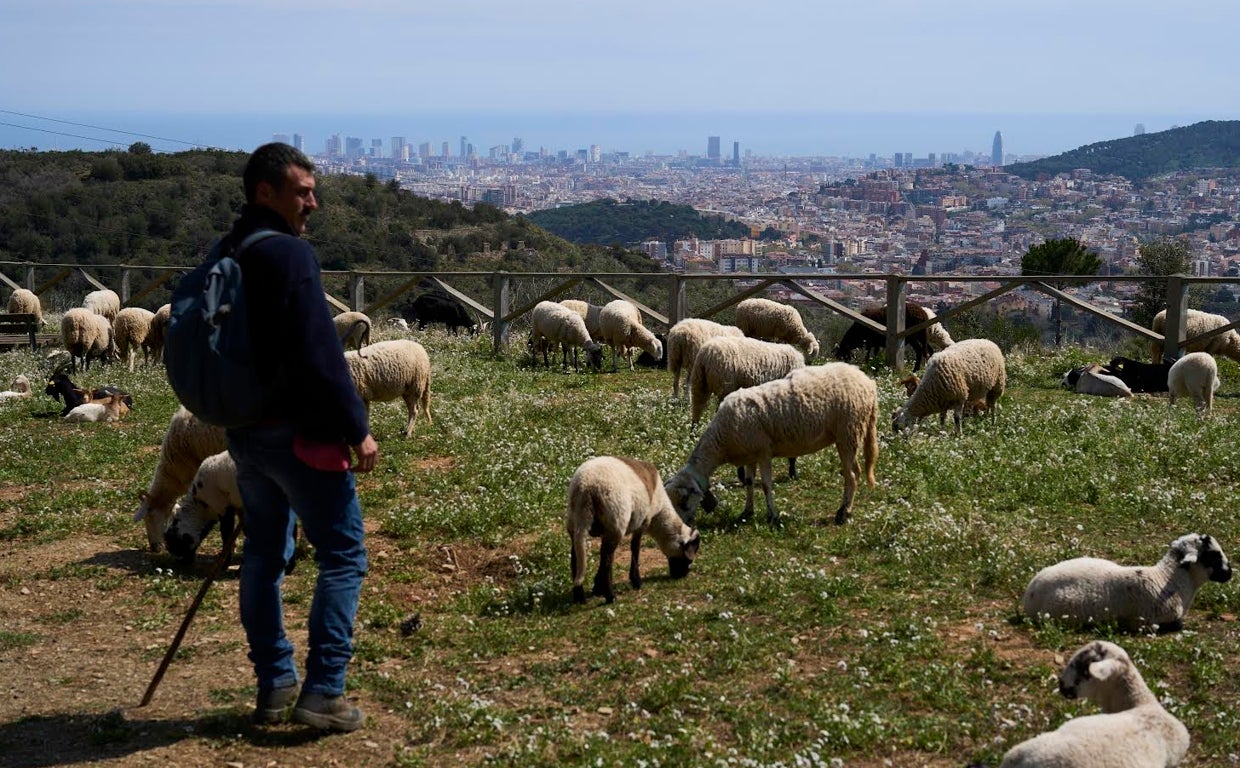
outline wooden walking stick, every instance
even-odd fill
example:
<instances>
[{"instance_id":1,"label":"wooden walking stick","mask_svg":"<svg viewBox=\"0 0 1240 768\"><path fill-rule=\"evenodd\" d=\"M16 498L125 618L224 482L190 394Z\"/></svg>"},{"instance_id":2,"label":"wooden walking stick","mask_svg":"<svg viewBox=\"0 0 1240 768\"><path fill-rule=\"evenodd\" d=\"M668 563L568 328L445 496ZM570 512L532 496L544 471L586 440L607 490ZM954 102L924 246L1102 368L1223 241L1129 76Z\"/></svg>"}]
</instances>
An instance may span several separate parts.
<instances>
[{"instance_id":1,"label":"wooden walking stick","mask_svg":"<svg viewBox=\"0 0 1240 768\"><path fill-rule=\"evenodd\" d=\"M167 670L210 586L219 576L225 572L230 562L236 539L242 526L236 524L236 515L229 509L221 519L220 526L223 537L223 549L217 562L212 570L204 580L197 594L191 603L181 624L138 706L145 707L150 703L157 688Z\"/></svg>"}]
</instances>

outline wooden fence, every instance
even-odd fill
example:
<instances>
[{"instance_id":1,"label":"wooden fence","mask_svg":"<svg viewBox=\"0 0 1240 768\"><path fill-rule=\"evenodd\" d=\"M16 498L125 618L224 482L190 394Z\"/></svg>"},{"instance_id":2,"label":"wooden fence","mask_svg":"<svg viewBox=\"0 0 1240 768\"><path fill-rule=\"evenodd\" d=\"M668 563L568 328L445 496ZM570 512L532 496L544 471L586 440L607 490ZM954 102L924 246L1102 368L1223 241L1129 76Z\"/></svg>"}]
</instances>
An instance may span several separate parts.
<instances>
[{"instance_id":1,"label":"wooden fence","mask_svg":"<svg viewBox=\"0 0 1240 768\"><path fill-rule=\"evenodd\" d=\"M326 301L339 311L353 310L374 313L411 291L431 285L457 298L489 325L497 355L501 350L512 324L527 314L541 300L556 300L579 286L592 286L613 297L628 300L657 325L669 327L687 316L686 286L699 281L731 281L740 287L727 299L694 314L709 319L747 298L778 287L801 296L809 303L826 308L885 337L885 360L894 368L903 367L904 339L934 322L943 321L1023 287L1040 292L1161 346L1165 355L1176 358L1187 344L1205 340L1240 326L1240 320L1191 338L1185 337L1188 290L1195 285L1240 282L1237 278L1207 278L1183 276L1019 276L852 274L824 275L792 275L765 273L691 274L664 273L438 272L323 271L324 283L343 280L346 296L342 298L326 293ZM96 290L109 288L96 275L105 272L117 273L117 292L125 306L137 304L173 278L188 271L191 267L120 265L96 265L88 267L50 263L0 262L0 281L12 289L25 287L40 295L77 274ZM1115 283L1164 282L1168 320L1162 335L1064 292L1055 285L1084 285L1101 282ZM943 311L932 321L906 326L905 305L910 285L919 283L999 283L997 287ZM883 325L817 291L815 283L884 282L887 314ZM656 310L615 287L616 281L664 282L666 299L662 308ZM514 307L514 286L535 281L552 285ZM489 286L488 304L455 286L481 280ZM367 300L367 278L390 285L383 294ZM151 275L141 287L133 285L139 277Z\"/></svg>"}]
</instances>

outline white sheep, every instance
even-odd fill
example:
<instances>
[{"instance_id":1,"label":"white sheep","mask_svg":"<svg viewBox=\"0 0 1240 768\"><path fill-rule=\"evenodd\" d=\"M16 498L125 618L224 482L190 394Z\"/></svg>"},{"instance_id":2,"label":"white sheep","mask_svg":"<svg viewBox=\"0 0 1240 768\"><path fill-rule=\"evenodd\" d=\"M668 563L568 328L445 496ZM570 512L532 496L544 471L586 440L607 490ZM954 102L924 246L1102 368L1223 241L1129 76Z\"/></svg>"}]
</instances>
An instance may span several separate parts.
<instances>
[{"instance_id":1,"label":"white sheep","mask_svg":"<svg viewBox=\"0 0 1240 768\"><path fill-rule=\"evenodd\" d=\"M12 381L8 390L0 391L0 401L28 398L32 397L32 387L29 380L25 375L19 374Z\"/></svg>"},{"instance_id":2,"label":"white sheep","mask_svg":"<svg viewBox=\"0 0 1240 768\"><path fill-rule=\"evenodd\" d=\"M1208 352L1191 352L1173 363L1168 373L1168 382L1169 402L1173 407L1178 396L1192 397L1197 413L1207 413L1211 410L1214 393L1220 386L1217 363Z\"/></svg>"},{"instance_id":3,"label":"white sheep","mask_svg":"<svg viewBox=\"0 0 1240 768\"><path fill-rule=\"evenodd\" d=\"M1003 354L997 345L987 339L969 339L954 344L930 357L921 380L908 400L893 414L893 426L898 431L929 415L942 414L950 410L953 415L956 433L961 434L961 421L966 404L983 398L986 408L993 418L995 404L1002 395L1006 385L1006 370Z\"/></svg>"},{"instance_id":4,"label":"white sheep","mask_svg":"<svg viewBox=\"0 0 1240 768\"><path fill-rule=\"evenodd\" d=\"M107 422L119 420L129 413L129 408L122 395L114 395L78 405L69 410L63 417L63 421L80 423L87 422Z\"/></svg>"},{"instance_id":5,"label":"white sheep","mask_svg":"<svg viewBox=\"0 0 1240 768\"><path fill-rule=\"evenodd\" d=\"M401 399L406 403L408 415L403 437L412 436L416 416L420 406L428 422L433 424L430 407L431 389L431 365L425 348L417 342L407 339L398 339L379 342L368 346L364 353L352 350L345 353L345 359L358 394L368 410L372 401L384 402Z\"/></svg>"},{"instance_id":6,"label":"white sheep","mask_svg":"<svg viewBox=\"0 0 1240 768\"><path fill-rule=\"evenodd\" d=\"M333 319L337 334L346 350L350 345L360 351L363 346L370 344L372 325L371 319L365 313L353 311L347 311L336 315Z\"/></svg>"},{"instance_id":7,"label":"white sheep","mask_svg":"<svg viewBox=\"0 0 1240 768\"><path fill-rule=\"evenodd\" d=\"M113 329L107 318L83 308L72 308L64 313L61 320L61 332L62 342L71 355L73 372L76 372L78 359L82 360L84 368L88 370L91 358L108 360L115 356L115 345Z\"/></svg>"},{"instance_id":8,"label":"white sheep","mask_svg":"<svg viewBox=\"0 0 1240 768\"><path fill-rule=\"evenodd\" d=\"M410 332L410 327L408 321L401 317L392 317L387 320L388 325L402 332Z\"/></svg>"},{"instance_id":9,"label":"white sheep","mask_svg":"<svg viewBox=\"0 0 1240 768\"><path fill-rule=\"evenodd\" d=\"M1190 745L1190 736L1184 724L1167 712L1147 685L1124 649L1108 641L1093 641L1076 652L1059 675L1059 692L1068 699L1084 698L1099 706L1104 713L1071 718L1054 731L1041 734L1017 745L1006 753L999 768L1048 768L1056 766L1090 768L1171 768L1180 764Z\"/></svg>"},{"instance_id":10,"label":"white sheep","mask_svg":"<svg viewBox=\"0 0 1240 768\"><path fill-rule=\"evenodd\" d=\"M162 355L171 316L171 304L163 304L155 312L150 324L150 328L143 346L145 352L149 351L150 357L155 363L162 362Z\"/></svg>"},{"instance_id":11,"label":"white sheep","mask_svg":"<svg viewBox=\"0 0 1240 768\"><path fill-rule=\"evenodd\" d=\"M586 600L583 586L587 564L587 536L600 538L600 565L594 580L592 594L604 597L608 604L615 599L612 573L615 551L625 536L631 536L630 584L635 590L642 586L639 562L642 535L649 533L668 560L672 579L686 577L700 547L700 535L677 515L663 486L657 468L648 462L623 457L601 456L587 460L577 468L569 482L566 525L571 542L571 568L573 579L573 601L580 603Z\"/></svg>"},{"instance_id":12,"label":"white sheep","mask_svg":"<svg viewBox=\"0 0 1240 768\"><path fill-rule=\"evenodd\" d=\"M203 540L217 522L232 520L241 525L244 506L236 477L236 464L226 450L205 458L195 472L187 493L174 505L171 522L164 534L164 542L169 553L183 560L192 560ZM232 533L226 529L221 531L226 539Z\"/></svg>"},{"instance_id":13,"label":"white sheep","mask_svg":"<svg viewBox=\"0 0 1240 768\"><path fill-rule=\"evenodd\" d=\"M16 288L10 295L7 306L7 312L11 313L34 314L37 322L41 325L43 321L41 302L37 294L25 288Z\"/></svg>"},{"instance_id":14,"label":"white sheep","mask_svg":"<svg viewBox=\"0 0 1240 768\"><path fill-rule=\"evenodd\" d=\"M144 364L149 362L150 347L147 341L155 315L151 311L137 307L125 307L117 313L112 323L115 342L119 356L128 361L128 368L130 372L134 371L138 348L143 348Z\"/></svg>"},{"instance_id":15,"label":"white sheep","mask_svg":"<svg viewBox=\"0 0 1240 768\"><path fill-rule=\"evenodd\" d=\"M799 313L795 307L764 298L751 298L741 301L736 307L736 324L745 335L770 341L789 343L802 349L807 358L813 357L819 352L819 344L816 338L805 326Z\"/></svg>"},{"instance_id":16,"label":"white sheep","mask_svg":"<svg viewBox=\"0 0 1240 768\"><path fill-rule=\"evenodd\" d=\"M536 355L541 350L545 366L550 367L547 355L558 343L563 349L562 365L566 366L568 349L573 347L574 361L574 371L578 370L578 347L586 351L588 367L597 371L602 365L602 346L591 337L581 316L576 312L556 302L541 301L530 311L533 325L530 338L531 350Z\"/></svg>"},{"instance_id":17,"label":"white sheep","mask_svg":"<svg viewBox=\"0 0 1240 768\"><path fill-rule=\"evenodd\" d=\"M1215 355L1222 355L1240 362L1240 334L1234 328L1202 342L1191 343L1184 347L1185 352L1205 352ZM1231 323L1225 316L1188 309L1186 313L1185 326L1185 338L1191 338ZM1164 333L1166 321L1166 309L1154 315L1150 328L1158 333ZM1163 362L1163 344L1159 342L1150 342L1151 361L1155 363Z\"/></svg>"},{"instance_id":18,"label":"white sheep","mask_svg":"<svg viewBox=\"0 0 1240 768\"><path fill-rule=\"evenodd\" d=\"M121 302L118 294L111 290L103 289L90 292L84 297L82 307L93 313L106 317L110 324L121 309Z\"/></svg>"},{"instance_id":19,"label":"white sheep","mask_svg":"<svg viewBox=\"0 0 1240 768\"><path fill-rule=\"evenodd\" d=\"M834 521L843 525L850 513L859 476L872 486L878 451L877 422L878 400L876 383L857 368L844 362L796 369L786 377L730 393L722 402L693 449L685 466L667 482L667 491L681 517L691 524L700 504L709 512L716 504L709 488L709 477L722 463L746 467L747 477L753 479L756 467L760 468L769 524L779 524L779 514L775 509L771 485L771 458L805 456L835 443L844 480L844 496ZM744 519L753 515L753 483L748 484ZM865 453L864 473L856 458L859 450Z\"/></svg>"},{"instance_id":20,"label":"white sheep","mask_svg":"<svg viewBox=\"0 0 1240 768\"><path fill-rule=\"evenodd\" d=\"M740 337L744 334L735 326L725 325L709 320L698 318L688 318L675 323L667 334L666 354L669 368L673 376L673 398L679 397L681 371L685 371L687 384L697 352L706 340L719 336Z\"/></svg>"},{"instance_id":21,"label":"white sheep","mask_svg":"<svg viewBox=\"0 0 1240 768\"><path fill-rule=\"evenodd\" d=\"M573 299L566 299L559 302L562 306L570 309L580 315L585 322L586 328L592 339L597 340L602 340L602 329L600 317L603 307L583 300Z\"/></svg>"},{"instance_id":22,"label":"white sheep","mask_svg":"<svg viewBox=\"0 0 1240 768\"><path fill-rule=\"evenodd\" d=\"M929 326L927 329L927 339L930 345L935 349L940 351L954 344L954 341L943 324L940 322ZM936 313L928 306L923 308L925 311L928 319L936 317Z\"/></svg>"},{"instance_id":23,"label":"white sheep","mask_svg":"<svg viewBox=\"0 0 1240 768\"><path fill-rule=\"evenodd\" d=\"M601 340L612 347L613 371L617 371L617 354L623 354L631 372L633 369L632 348L640 348L656 360L661 360L663 356L663 344L649 329L644 327L639 310L630 302L619 298L604 306L600 313Z\"/></svg>"},{"instance_id":24,"label":"white sheep","mask_svg":"<svg viewBox=\"0 0 1240 768\"><path fill-rule=\"evenodd\" d=\"M1213 537L1193 533L1175 540L1161 560L1151 567L1122 566L1108 560L1088 557L1072 559L1041 569L1029 583L1022 598L1023 612L1032 619L1047 618L1073 626L1114 621L1125 630L1136 631L1156 627L1165 631L1179 628L1199 589L1208 581L1224 583L1231 579L1232 572L1226 556Z\"/></svg>"},{"instance_id":25,"label":"white sheep","mask_svg":"<svg viewBox=\"0 0 1240 768\"><path fill-rule=\"evenodd\" d=\"M148 488L140 494L140 504L134 516L134 521L144 521L150 550L154 552L162 551L164 533L168 525L174 503L190 487L191 481L199 466L207 457L228 450L225 429L203 422L182 406L172 416L162 441L154 474Z\"/></svg>"},{"instance_id":26,"label":"white sheep","mask_svg":"<svg viewBox=\"0 0 1240 768\"><path fill-rule=\"evenodd\" d=\"M725 336L705 340L699 349L693 363L689 379L691 422L695 428L712 395L720 401L727 395L736 390L784 377L793 370L805 367L805 361L800 351L791 345L767 342L754 338Z\"/></svg>"}]
</instances>

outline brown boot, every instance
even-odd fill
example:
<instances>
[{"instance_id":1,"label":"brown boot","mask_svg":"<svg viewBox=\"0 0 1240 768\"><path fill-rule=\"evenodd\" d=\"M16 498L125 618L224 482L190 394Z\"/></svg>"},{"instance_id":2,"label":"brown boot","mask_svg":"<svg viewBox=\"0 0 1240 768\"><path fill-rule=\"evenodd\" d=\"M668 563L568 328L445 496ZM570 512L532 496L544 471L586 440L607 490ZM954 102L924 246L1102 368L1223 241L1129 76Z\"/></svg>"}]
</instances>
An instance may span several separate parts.
<instances>
[{"instance_id":1,"label":"brown boot","mask_svg":"<svg viewBox=\"0 0 1240 768\"><path fill-rule=\"evenodd\" d=\"M343 695L331 696L321 694L309 693L303 691L292 713L292 721L319 729L346 732L354 731L361 727L364 721L364 715L359 708L349 703Z\"/></svg>"}]
</instances>

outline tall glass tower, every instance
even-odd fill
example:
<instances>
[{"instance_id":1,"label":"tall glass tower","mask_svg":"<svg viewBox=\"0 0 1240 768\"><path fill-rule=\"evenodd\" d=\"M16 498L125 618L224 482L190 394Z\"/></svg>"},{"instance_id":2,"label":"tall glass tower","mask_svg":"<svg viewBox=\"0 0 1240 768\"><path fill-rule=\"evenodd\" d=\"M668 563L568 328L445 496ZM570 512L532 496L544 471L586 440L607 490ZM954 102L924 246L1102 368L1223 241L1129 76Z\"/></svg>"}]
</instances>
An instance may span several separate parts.
<instances>
[{"instance_id":1,"label":"tall glass tower","mask_svg":"<svg viewBox=\"0 0 1240 768\"><path fill-rule=\"evenodd\" d=\"M1003 139L1001 131L996 131L993 139L991 159L992 166L999 167L1003 165L1004 152L1003 143Z\"/></svg>"}]
</instances>

